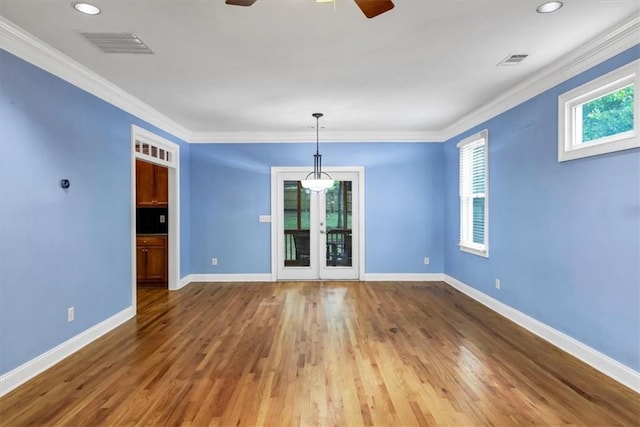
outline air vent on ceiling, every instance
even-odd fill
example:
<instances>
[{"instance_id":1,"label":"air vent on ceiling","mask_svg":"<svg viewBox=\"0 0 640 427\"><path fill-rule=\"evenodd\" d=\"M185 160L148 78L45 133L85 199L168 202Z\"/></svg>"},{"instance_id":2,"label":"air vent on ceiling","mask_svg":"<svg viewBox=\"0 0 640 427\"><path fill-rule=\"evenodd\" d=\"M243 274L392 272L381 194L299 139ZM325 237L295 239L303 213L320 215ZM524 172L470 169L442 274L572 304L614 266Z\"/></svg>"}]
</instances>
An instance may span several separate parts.
<instances>
[{"instance_id":1,"label":"air vent on ceiling","mask_svg":"<svg viewBox=\"0 0 640 427\"><path fill-rule=\"evenodd\" d=\"M146 44L133 33L79 33L84 37L101 50L106 53L144 54L154 54L146 45Z\"/></svg>"},{"instance_id":2,"label":"air vent on ceiling","mask_svg":"<svg viewBox=\"0 0 640 427\"><path fill-rule=\"evenodd\" d=\"M504 59L499 63L496 65L501 66L510 66L517 65L522 62L522 61L528 57L528 54L510 54Z\"/></svg>"}]
</instances>

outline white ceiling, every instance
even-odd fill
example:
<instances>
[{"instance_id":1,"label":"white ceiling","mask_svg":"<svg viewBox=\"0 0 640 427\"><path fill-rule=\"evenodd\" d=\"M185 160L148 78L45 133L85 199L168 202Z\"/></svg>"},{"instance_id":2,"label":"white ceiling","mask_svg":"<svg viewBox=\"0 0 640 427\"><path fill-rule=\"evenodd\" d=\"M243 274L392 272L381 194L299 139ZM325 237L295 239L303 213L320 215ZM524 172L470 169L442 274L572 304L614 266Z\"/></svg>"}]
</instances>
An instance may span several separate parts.
<instances>
[{"instance_id":1,"label":"white ceiling","mask_svg":"<svg viewBox=\"0 0 640 427\"><path fill-rule=\"evenodd\" d=\"M303 0L259 0L251 7L227 6L223 0L94 0L103 12L95 17L77 13L68 0L0 0L1 15L195 133L248 135L310 132L316 121L310 114L317 111L326 113L320 124L329 131L388 135L425 134L441 131L463 116L479 108L613 26L640 11L639 0L567 0L559 12L542 15L534 11L543 0L394 0L396 8L373 19L366 19L352 0L337 0L335 4ZM80 36L78 32L134 32L154 51L154 55L104 54ZM531 56L518 66L500 67L495 66L511 53L525 53Z\"/></svg>"}]
</instances>

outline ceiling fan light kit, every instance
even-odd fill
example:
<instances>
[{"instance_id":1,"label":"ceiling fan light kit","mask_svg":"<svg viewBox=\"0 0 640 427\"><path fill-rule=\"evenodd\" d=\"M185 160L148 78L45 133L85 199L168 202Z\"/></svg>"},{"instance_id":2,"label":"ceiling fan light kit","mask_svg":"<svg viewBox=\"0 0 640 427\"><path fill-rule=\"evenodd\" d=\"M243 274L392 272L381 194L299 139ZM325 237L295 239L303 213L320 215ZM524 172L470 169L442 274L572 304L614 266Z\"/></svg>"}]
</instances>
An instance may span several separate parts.
<instances>
[{"instance_id":1,"label":"ceiling fan light kit","mask_svg":"<svg viewBox=\"0 0 640 427\"><path fill-rule=\"evenodd\" d=\"M323 113L313 113L312 116L316 118L316 152L314 155L314 169L301 182L302 187L314 192L324 192L333 186L334 182L330 175L321 171L322 163L322 156L319 152L319 118L323 116ZM323 179L323 175L327 177Z\"/></svg>"},{"instance_id":2,"label":"ceiling fan light kit","mask_svg":"<svg viewBox=\"0 0 640 427\"><path fill-rule=\"evenodd\" d=\"M394 3L390 0L354 0L355 2L367 18L373 18L394 8ZM254 4L258 0L226 0L225 3L229 5L242 6L248 7ZM335 0L315 0L318 2L332 2Z\"/></svg>"}]
</instances>

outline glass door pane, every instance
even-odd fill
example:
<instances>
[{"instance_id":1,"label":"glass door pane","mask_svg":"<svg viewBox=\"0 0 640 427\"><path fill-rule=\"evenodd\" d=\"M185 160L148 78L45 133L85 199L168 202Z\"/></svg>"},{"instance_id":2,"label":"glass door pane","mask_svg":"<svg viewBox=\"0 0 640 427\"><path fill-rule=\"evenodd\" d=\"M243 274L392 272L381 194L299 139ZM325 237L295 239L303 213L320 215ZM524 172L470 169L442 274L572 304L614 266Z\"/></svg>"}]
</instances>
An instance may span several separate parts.
<instances>
[{"instance_id":1,"label":"glass door pane","mask_svg":"<svg viewBox=\"0 0 640 427\"><path fill-rule=\"evenodd\" d=\"M310 228L310 194L303 189L299 181L291 180L284 180L284 261L285 267L309 267L311 263Z\"/></svg>"},{"instance_id":2,"label":"glass door pane","mask_svg":"<svg viewBox=\"0 0 640 427\"><path fill-rule=\"evenodd\" d=\"M325 262L326 267L351 267L353 264L352 253L352 239L353 235L352 230L353 219L352 190L353 185L352 181L347 181L335 180L333 187L326 192L325 209L325 245L326 249Z\"/></svg>"},{"instance_id":3,"label":"glass door pane","mask_svg":"<svg viewBox=\"0 0 640 427\"><path fill-rule=\"evenodd\" d=\"M319 195L319 255L319 278L330 280L347 280L359 278L360 262L359 258L360 248L359 232L360 222L359 172L355 171L336 171L331 174L334 180L334 185L326 192Z\"/></svg>"}]
</instances>

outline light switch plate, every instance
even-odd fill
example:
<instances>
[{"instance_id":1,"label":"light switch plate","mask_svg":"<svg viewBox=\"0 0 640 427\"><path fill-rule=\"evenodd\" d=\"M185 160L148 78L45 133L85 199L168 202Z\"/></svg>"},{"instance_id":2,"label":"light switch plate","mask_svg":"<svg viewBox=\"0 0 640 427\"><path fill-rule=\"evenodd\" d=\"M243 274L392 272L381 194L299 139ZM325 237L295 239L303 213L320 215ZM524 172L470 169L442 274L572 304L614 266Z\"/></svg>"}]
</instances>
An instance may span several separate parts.
<instances>
[{"instance_id":1,"label":"light switch plate","mask_svg":"<svg viewBox=\"0 0 640 427\"><path fill-rule=\"evenodd\" d=\"M269 215L260 215L259 218L259 222L264 223L270 223L271 221L271 216Z\"/></svg>"}]
</instances>

